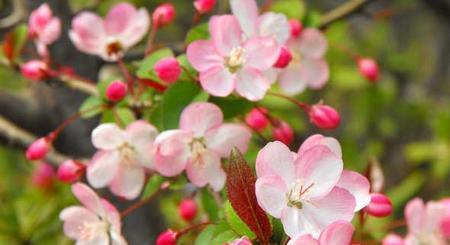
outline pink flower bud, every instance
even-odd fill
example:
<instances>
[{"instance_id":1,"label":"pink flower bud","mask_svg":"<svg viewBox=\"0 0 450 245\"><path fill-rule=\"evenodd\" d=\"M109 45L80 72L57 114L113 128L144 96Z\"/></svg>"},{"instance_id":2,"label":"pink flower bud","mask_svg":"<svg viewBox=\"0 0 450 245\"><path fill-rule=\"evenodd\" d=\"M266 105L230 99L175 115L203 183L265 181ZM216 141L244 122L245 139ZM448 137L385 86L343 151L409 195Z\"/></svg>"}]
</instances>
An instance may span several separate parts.
<instances>
[{"instance_id":1,"label":"pink flower bud","mask_svg":"<svg viewBox=\"0 0 450 245\"><path fill-rule=\"evenodd\" d=\"M29 160L39 160L44 158L48 152L50 147L49 148L49 144L46 138L39 138L30 145L26 151L26 158Z\"/></svg>"},{"instance_id":2,"label":"pink flower bud","mask_svg":"<svg viewBox=\"0 0 450 245\"><path fill-rule=\"evenodd\" d=\"M281 47L281 51L277 61L276 62L273 66L277 68L284 68L288 66L292 59L292 55L290 50L287 47L283 46Z\"/></svg>"},{"instance_id":3,"label":"pink flower bud","mask_svg":"<svg viewBox=\"0 0 450 245\"><path fill-rule=\"evenodd\" d=\"M319 103L319 104L314 105L310 108L309 112L309 116L310 120L313 124L319 128L326 129L333 129L339 126L340 122L340 116L337 111L333 108L327 105L324 105Z\"/></svg>"},{"instance_id":4,"label":"pink flower bud","mask_svg":"<svg viewBox=\"0 0 450 245\"><path fill-rule=\"evenodd\" d=\"M183 199L179 206L179 213L182 218L186 221L188 221L188 222L193 220L197 214L197 205L195 201L191 199Z\"/></svg>"},{"instance_id":5,"label":"pink flower bud","mask_svg":"<svg viewBox=\"0 0 450 245\"><path fill-rule=\"evenodd\" d=\"M57 175L58 179L62 182L68 183L72 183L76 181L83 175L85 168L85 166L72 160L66 160L60 164L57 171Z\"/></svg>"},{"instance_id":6,"label":"pink flower bud","mask_svg":"<svg viewBox=\"0 0 450 245\"><path fill-rule=\"evenodd\" d=\"M156 63L154 67L155 72L159 78L163 81L168 83L172 83L176 81L179 77L182 71L181 67L177 59L172 57L166 57L168 58L163 58Z\"/></svg>"},{"instance_id":7,"label":"pink flower bud","mask_svg":"<svg viewBox=\"0 0 450 245\"><path fill-rule=\"evenodd\" d=\"M259 132L263 131L267 126L269 123L269 121L265 114L268 111L264 108L253 108L247 115L245 120L248 125L255 130Z\"/></svg>"},{"instance_id":8,"label":"pink flower bud","mask_svg":"<svg viewBox=\"0 0 450 245\"><path fill-rule=\"evenodd\" d=\"M281 121L277 126L272 129L272 135L274 139L282 142L287 145L291 144L293 141L294 137L294 133L292 129L289 125L289 124L283 121Z\"/></svg>"},{"instance_id":9,"label":"pink flower bud","mask_svg":"<svg viewBox=\"0 0 450 245\"><path fill-rule=\"evenodd\" d=\"M122 100L127 94L127 85L121 81L115 81L111 83L110 83L107 88L106 91L106 95L107 99L113 102L116 102Z\"/></svg>"},{"instance_id":10,"label":"pink flower bud","mask_svg":"<svg viewBox=\"0 0 450 245\"><path fill-rule=\"evenodd\" d=\"M370 58L361 58L357 60L360 73L367 79L372 82L376 82L378 80L379 76L379 69L377 64L375 60Z\"/></svg>"},{"instance_id":11,"label":"pink flower bud","mask_svg":"<svg viewBox=\"0 0 450 245\"><path fill-rule=\"evenodd\" d=\"M303 27L300 21L294 19L290 19L292 20L289 20L291 36L295 38L299 37L302 31Z\"/></svg>"},{"instance_id":12,"label":"pink flower bud","mask_svg":"<svg viewBox=\"0 0 450 245\"><path fill-rule=\"evenodd\" d=\"M156 241L156 245L176 245L177 237L177 232L175 232L169 229L169 230L166 231L162 233L158 236Z\"/></svg>"},{"instance_id":13,"label":"pink flower bud","mask_svg":"<svg viewBox=\"0 0 450 245\"><path fill-rule=\"evenodd\" d=\"M194 6L198 13L203 14L207 13L211 11L212 11L215 6L216 2L216 0L195 0L194 2Z\"/></svg>"},{"instance_id":14,"label":"pink flower bud","mask_svg":"<svg viewBox=\"0 0 450 245\"><path fill-rule=\"evenodd\" d=\"M405 245L404 240L399 236L395 234L389 234L383 239L382 244L383 245Z\"/></svg>"},{"instance_id":15,"label":"pink flower bud","mask_svg":"<svg viewBox=\"0 0 450 245\"><path fill-rule=\"evenodd\" d=\"M387 196L384 195L379 193L372 193L371 196L371 201L368 206L365 207L365 212L372 216L379 217L384 217L388 216L392 213L393 209L392 204L390 200Z\"/></svg>"},{"instance_id":16,"label":"pink flower bud","mask_svg":"<svg viewBox=\"0 0 450 245\"><path fill-rule=\"evenodd\" d=\"M166 3L159 5L154 11L152 17L154 25L155 25L159 27L166 25L170 23L174 20L175 16L175 10L174 6L170 3Z\"/></svg>"},{"instance_id":17,"label":"pink flower bud","mask_svg":"<svg viewBox=\"0 0 450 245\"><path fill-rule=\"evenodd\" d=\"M31 60L21 65L21 72L23 76L32 81L37 82L42 80L47 77L47 71L48 67L47 66L43 61L37 60Z\"/></svg>"},{"instance_id":18,"label":"pink flower bud","mask_svg":"<svg viewBox=\"0 0 450 245\"><path fill-rule=\"evenodd\" d=\"M53 184L54 178L55 176L54 171L51 165L47 163L41 163L33 170L32 177L32 181L33 185L39 188L46 189L50 188Z\"/></svg>"}]
</instances>

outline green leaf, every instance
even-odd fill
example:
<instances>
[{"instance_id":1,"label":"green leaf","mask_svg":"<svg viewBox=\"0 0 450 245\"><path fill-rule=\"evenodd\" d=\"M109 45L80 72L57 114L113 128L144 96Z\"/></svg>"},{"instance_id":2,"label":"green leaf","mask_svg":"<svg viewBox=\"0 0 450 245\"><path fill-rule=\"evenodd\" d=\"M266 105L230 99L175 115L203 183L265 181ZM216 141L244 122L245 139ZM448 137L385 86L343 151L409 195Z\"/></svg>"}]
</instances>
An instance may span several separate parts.
<instances>
[{"instance_id":1,"label":"green leaf","mask_svg":"<svg viewBox=\"0 0 450 245\"><path fill-rule=\"evenodd\" d=\"M218 211L219 213L219 208L216 201L212 195L207 189L203 188L200 192L199 199L200 197L200 203L203 209L208 215L209 219L213 222L219 220Z\"/></svg>"},{"instance_id":2,"label":"green leaf","mask_svg":"<svg viewBox=\"0 0 450 245\"><path fill-rule=\"evenodd\" d=\"M101 122L104 123L115 123L120 126L124 128L125 127L132 122L136 121L135 115L134 114L130 109L126 108L112 108L114 109L105 110L102 116Z\"/></svg>"},{"instance_id":3,"label":"green leaf","mask_svg":"<svg viewBox=\"0 0 450 245\"><path fill-rule=\"evenodd\" d=\"M308 27L315 28L319 27L321 19L321 16L319 12L315 11L309 11L303 18L302 22L304 26L304 27Z\"/></svg>"},{"instance_id":4,"label":"green leaf","mask_svg":"<svg viewBox=\"0 0 450 245\"><path fill-rule=\"evenodd\" d=\"M164 181L164 178L161 176L157 174L154 174L147 182L142 195L141 194L141 199L144 199L148 197L153 195L155 193L160 189L161 185Z\"/></svg>"},{"instance_id":5,"label":"green leaf","mask_svg":"<svg viewBox=\"0 0 450 245\"><path fill-rule=\"evenodd\" d=\"M162 58L169 57L173 57L174 55L171 49L167 48L163 48L155 51L145 58L141 63L136 73L139 78L143 78L156 80L159 81L158 77L154 74L153 69L154 65Z\"/></svg>"},{"instance_id":6,"label":"green leaf","mask_svg":"<svg viewBox=\"0 0 450 245\"><path fill-rule=\"evenodd\" d=\"M198 236L194 243L194 245L210 245L213 239L224 232L229 231L229 227L227 223L223 222L220 223L216 225L210 225L203 229L201 233Z\"/></svg>"},{"instance_id":7,"label":"green leaf","mask_svg":"<svg viewBox=\"0 0 450 245\"><path fill-rule=\"evenodd\" d=\"M197 71L192 67L187 58L186 54L182 54L177 57L177 59L180 64L183 68L182 72L179 78L179 80L182 80L187 81L192 80L192 76L193 77L195 78L197 75ZM195 82L194 80L193 82Z\"/></svg>"},{"instance_id":8,"label":"green leaf","mask_svg":"<svg viewBox=\"0 0 450 245\"><path fill-rule=\"evenodd\" d=\"M239 238L235 232L231 230L227 230L229 231L225 231L219 234L212 240L211 244L214 245L221 245L226 244L233 241L234 240Z\"/></svg>"},{"instance_id":9,"label":"green leaf","mask_svg":"<svg viewBox=\"0 0 450 245\"><path fill-rule=\"evenodd\" d=\"M101 98L93 96L89 97L81 104L81 105L79 109L82 118L90 118L95 116L102 112L103 109L102 106L104 103L104 102Z\"/></svg>"},{"instance_id":10,"label":"green leaf","mask_svg":"<svg viewBox=\"0 0 450 245\"><path fill-rule=\"evenodd\" d=\"M228 97L224 98L220 97L210 97L209 101L215 104L220 107L224 114L224 119L229 119L234 118L238 116L247 114L253 107L253 104L249 101L242 98L236 97Z\"/></svg>"},{"instance_id":11,"label":"green leaf","mask_svg":"<svg viewBox=\"0 0 450 245\"><path fill-rule=\"evenodd\" d=\"M187 34L185 41L186 44L189 44L194 41L199 40L204 40L209 39L210 35L209 32L209 28L208 23L202 23L192 28Z\"/></svg>"},{"instance_id":12,"label":"green leaf","mask_svg":"<svg viewBox=\"0 0 450 245\"><path fill-rule=\"evenodd\" d=\"M403 208L403 204L407 202L411 198L416 195L425 182L425 178L424 174L419 171L410 174L410 175L399 184L398 184L393 188L388 191L386 195L390 197L393 204L395 210L399 210Z\"/></svg>"},{"instance_id":13,"label":"green leaf","mask_svg":"<svg viewBox=\"0 0 450 245\"><path fill-rule=\"evenodd\" d=\"M251 239L254 239L256 236L240 218L236 213L232 207L229 201L227 201L224 206L224 208L226 220L230 227L238 234L242 236L246 236Z\"/></svg>"},{"instance_id":14,"label":"green leaf","mask_svg":"<svg viewBox=\"0 0 450 245\"><path fill-rule=\"evenodd\" d=\"M303 17L305 9L305 6L302 0L284 0L282 1L275 1L271 6L271 11L284 14L285 15L290 19L296 19L300 20Z\"/></svg>"}]
</instances>

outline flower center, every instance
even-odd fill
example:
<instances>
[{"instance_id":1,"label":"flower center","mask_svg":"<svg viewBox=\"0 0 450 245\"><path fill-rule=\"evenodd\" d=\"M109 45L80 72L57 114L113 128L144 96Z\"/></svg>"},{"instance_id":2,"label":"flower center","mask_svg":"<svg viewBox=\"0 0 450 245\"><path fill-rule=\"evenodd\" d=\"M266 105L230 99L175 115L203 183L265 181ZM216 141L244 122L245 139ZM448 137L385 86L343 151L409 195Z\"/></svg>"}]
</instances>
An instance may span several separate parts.
<instances>
[{"instance_id":1,"label":"flower center","mask_svg":"<svg viewBox=\"0 0 450 245\"><path fill-rule=\"evenodd\" d=\"M80 232L80 236L82 240L89 240L93 239L97 237L101 234L107 232L109 228L109 224L106 221L102 220L101 221L95 222L84 222L82 225L78 226L78 228Z\"/></svg>"},{"instance_id":2,"label":"flower center","mask_svg":"<svg viewBox=\"0 0 450 245\"><path fill-rule=\"evenodd\" d=\"M122 44L119 41L115 40L110 42L109 43L106 47L106 51L108 55L108 56L112 57L113 56L117 56L122 54L123 48Z\"/></svg>"},{"instance_id":3,"label":"flower center","mask_svg":"<svg viewBox=\"0 0 450 245\"><path fill-rule=\"evenodd\" d=\"M202 162L200 161L196 161L199 160L203 154L207 149L206 145L204 141L204 138L194 138L189 144L190 149L192 154L192 158L196 160L193 162Z\"/></svg>"},{"instance_id":4,"label":"flower center","mask_svg":"<svg viewBox=\"0 0 450 245\"><path fill-rule=\"evenodd\" d=\"M133 164L135 159L135 155L136 153L133 147L130 145L126 143L125 143L119 147L118 150L119 150L122 161L120 161L124 164L128 165L128 166Z\"/></svg>"},{"instance_id":5,"label":"flower center","mask_svg":"<svg viewBox=\"0 0 450 245\"><path fill-rule=\"evenodd\" d=\"M312 183L307 186L305 186L303 179L298 179L291 188L287 194L286 192L287 206L290 207L294 207L298 209L302 209L303 207L303 202L308 201L305 197L305 194L313 187L314 183Z\"/></svg>"},{"instance_id":6,"label":"flower center","mask_svg":"<svg viewBox=\"0 0 450 245\"><path fill-rule=\"evenodd\" d=\"M245 62L245 54L246 50L244 48L240 47L236 47L231 50L230 54L225 60L225 66L229 69L230 73L234 73L242 67L242 66Z\"/></svg>"}]
</instances>

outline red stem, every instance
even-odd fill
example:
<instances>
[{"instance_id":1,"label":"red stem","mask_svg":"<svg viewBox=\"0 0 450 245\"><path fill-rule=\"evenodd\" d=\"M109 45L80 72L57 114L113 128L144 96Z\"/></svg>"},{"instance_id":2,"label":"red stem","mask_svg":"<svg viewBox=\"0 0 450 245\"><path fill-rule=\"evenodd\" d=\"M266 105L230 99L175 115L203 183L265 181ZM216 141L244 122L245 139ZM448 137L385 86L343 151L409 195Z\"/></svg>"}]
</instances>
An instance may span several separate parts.
<instances>
[{"instance_id":1,"label":"red stem","mask_svg":"<svg viewBox=\"0 0 450 245\"><path fill-rule=\"evenodd\" d=\"M293 103L301 108L306 112L308 112L310 107L308 104L301 102L293 98L279 93L273 92L268 92L267 95L269 95L285 99Z\"/></svg>"},{"instance_id":2,"label":"red stem","mask_svg":"<svg viewBox=\"0 0 450 245\"><path fill-rule=\"evenodd\" d=\"M151 31L150 31L146 45L145 52L144 51L145 56L149 55L152 52L153 48L153 44L156 34L158 30L158 24L157 22L153 24L152 27Z\"/></svg>"},{"instance_id":3,"label":"red stem","mask_svg":"<svg viewBox=\"0 0 450 245\"><path fill-rule=\"evenodd\" d=\"M211 222L202 222L204 223L200 223L186 228L178 232L177 233L176 239L177 237L177 239L193 230L200 228L203 228L201 227L206 226L212 224Z\"/></svg>"},{"instance_id":4,"label":"red stem","mask_svg":"<svg viewBox=\"0 0 450 245\"><path fill-rule=\"evenodd\" d=\"M122 59L123 58L119 58L117 61L117 63L123 75L124 75L128 85L128 89L133 96L134 93L134 80L130 73L129 72L125 64Z\"/></svg>"},{"instance_id":5,"label":"red stem","mask_svg":"<svg viewBox=\"0 0 450 245\"><path fill-rule=\"evenodd\" d=\"M158 194L167 189L170 187L170 182L166 181L167 182L162 183L159 189L154 193L148 197L135 203L120 213L120 215L122 218L126 216L144 205L150 201L158 195Z\"/></svg>"}]
</instances>

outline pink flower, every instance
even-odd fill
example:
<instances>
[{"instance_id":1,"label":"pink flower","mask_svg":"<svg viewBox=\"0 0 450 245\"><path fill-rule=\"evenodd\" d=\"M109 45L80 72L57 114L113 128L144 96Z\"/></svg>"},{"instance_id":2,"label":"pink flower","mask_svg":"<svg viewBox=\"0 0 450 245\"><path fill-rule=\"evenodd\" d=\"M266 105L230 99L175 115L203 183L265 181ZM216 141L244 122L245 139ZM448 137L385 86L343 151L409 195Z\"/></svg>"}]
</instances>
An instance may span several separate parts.
<instances>
[{"instance_id":1,"label":"pink flower","mask_svg":"<svg viewBox=\"0 0 450 245\"><path fill-rule=\"evenodd\" d=\"M91 136L93 144L99 150L93 157L87 168L87 178L90 184L96 188L101 188L108 185L112 193L127 199L134 199L139 195L144 185L145 179L145 171L153 169L153 159L154 149L153 142L157 134L156 128L152 125L144 121L136 121L131 124L124 130L120 129L117 125L110 123L100 125L93 131Z\"/></svg>"},{"instance_id":2,"label":"pink flower","mask_svg":"<svg viewBox=\"0 0 450 245\"><path fill-rule=\"evenodd\" d=\"M305 88L318 89L322 88L326 83L329 77L329 68L327 63L325 60L325 54L327 47L327 41L323 34L318 29L306 28L297 37L293 37L287 42L287 46L290 48L293 58L288 67L284 70L280 70L279 75L279 82L282 89L288 94L293 95L301 93Z\"/></svg>"},{"instance_id":3,"label":"pink flower","mask_svg":"<svg viewBox=\"0 0 450 245\"><path fill-rule=\"evenodd\" d=\"M57 172L57 176L60 181L67 183L71 183L79 180L82 175L84 174L86 166L73 160L66 160L59 165Z\"/></svg>"},{"instance_id":4,"label":"pink flower","mask_svg":"<svg viewBox=\"0 0 450 245\"><path fill-rule=\"evenodd\" d=\"M40 160L44 158L46 156L50 149L50 146L48 140L44 137L38 139L31 144L26 151L26 158L29 160Z\"/></svg>"},{"instance_id":5,"label":"pink flower","mask_svg":"<svg viewBox=\"0 0 450 245\"><path fill-rule=\"evenodd\" d=\"M72 28L69 33L71 40L79 50L88 54L99 56L108 61L114 61L123 56L126 51L140 41L144 37L148 30L150 24L150 20L147 11L143 8L138 10L133 6L127 3L119 3L110 10L104 20L94 13L88 12L82 12L75 17L72 21Z\"/></svg>"},{"instance_id":6,"label":"pink flower","mask_svg":"<svg viewBox=\"0 0 450 245\"><path fill-rule=\"evenodd\" d=\"M185 168L188 177L192 184L199 187L203 187L207 184L211 185L215 191L219 191L224 186L225 180L225 173L221 166L221 158L228 157L232 148L236 147L241 151L246 151L251 134L248 128L239 124L229 123L223 123L223 115L219 107L210 103L198 102L200 103L194 103L185 108L181 115L180 122L180 129L170 130L161 133L155 141L157 148L157 152L155 158L155 167L163 176L174 176L180 174Z\"/></svg>"},{"instance_id":7,"label":"pink flower","mask_svg":"<svg viewBox=\"0 0 450 245\"><path fill-rule=\"evenodd\" d=\"M108 85L107 89L106 90L106 97L109 101L116 102L117 102L123 99L127 94L128 89L127 84L119 80L118 81L114 81Z\"/></svg>"},{"instance_id":8,"label":"pink flower","mask_svg":"<svg viewBox=\"0 0 450 245\"><path fill-rule=\"evenodd\" d=\"M157 7L154 11L152 17L154 26L158 27L158 28L168 24L172 22L174 20L175 16L175 9L172 3L165 3L158 6Z\"/></svg>"},{"instance_id":9,"label":"pink flower","mask_svg":"<svg viewBox=\"0 0 450 245\"><path fill-rule=\"evenodd\" d=\"M320 235L319 239L315 239L315 238L309 234L303 235L298 236L287 243L287 245L349 245L351 242L354 230L354 228L352 224L348 222L342 221L336 221L328 226Z\"/></svg>"},{"instance_id":10,"label":"pink flower","mask_svg":"<svg viewBox=\"0 0 450 245\"><path fill-rule=\"evenodd\" d=\"M325 105L321 103L314 105L309 109L309 116L310 120L313 124L319 128L326 129L334 129L340 125L340 116L338 112L333 108L327 105Z\"/></svg>"},{"instance_id":11,"label":"pink flower","mask_svg":"<svg viewBox=\"0 0 450 245\"><path fill-rule=\"evenodd\" d=\"M203 14L205 14L212 11L214 9L216 2L216 0L195 0L194 2L194 6L198 13Z\"/></svg>"},{"instance_id":12,"label":"pink flower","mask_svg":"<svg viewBox=\"0 0 450 245\"><path fill-rule=\"evenodd\" d=\"M49 188L53 185L55 177L55 173L53 167L48 163L42 162L44 163L39 163L37 167L33 170L32 177L32 182L34 186L44 189L48 189Z\"/></svg>"},{"instance_id":13,"label":"pink flower","mask_svg":"<svg viewBox=\"0 0 450 245\"><path fill-rule=\"evenodd\" d=\"M405 239L405 245L427 244L440 245L447 245L445 237L441 229L441 225L447 211L447 207L443 203L431 201L426 204L419 198L409 201L405 208L405 214L408 230L408 234Z\"/></svg>"},{"instance_id":14,"label":"pink flower","mask_svg":"<svg viewBox=\"0 0 450 245\"><path fill-rule=\"evenodd\" d=\"M251 241L246 237L242 237L242 238L237 239L228 244L229 245L252 245Z\"/></svg>"},{"instance_id":15,"label":"pink flower","mask_svg":"<svg viewBox=\"0 0 450 245\"><path fill-rule=\"evenodd\" d=\"M271 67L277 61L279 54L279 47L273 38L269 37L255 37L243 41L242 31L238 21L234 16L228 15L213 16L209 23L209 27L212 38L210 41L204 40L196 41L190 44L187 49L187 56L189 61L200 74L200 81L203 88L207 92L212 95L222 97L230 95L234 90L240 95L250 100L254 101L262 99L272 83L264 76L263 72Z\"/></svg>"},{"instance_id":16,"label":"pink flower","mask_svg":"<svg viewBox=\"0 0 450 245\"><path fill-rule=\"evenodd\" d=\"M80 183L72 184L72 192L83 205L84 206L71 206L64 209L60 214L60 218L64 223L64 232L70 239L77 240L77 244L107 244L126 245L127 243L121 233L121 224L120 215L116 208L106 200L98 197L94 191L84 184Z\"/></svg>"},{"instance_id":17,"label":"pink flower","mask_svg":"<svg viewBox=\"0 0 450 245\"><path fill-rule=\"evenodd\" d=\"M253 108L247 115L245 120L248 125L249 126L255 130L259 132L263 131L268 125L269 124L269 120L266 115L267 111L265 108Z\"/></svg>"},{"instance_id":18,"label":"pink flower","mask_svg":"<svg viewBox=\"0 0 450 245\"><path fill-rule=\"evenodd\" d=\"M25 63L20 66L21 72L22 75L26 78L34 82L36 82L40 81L44 79L48 76L47 71L48 73L48 67L46 63L40 60L32 60Z\"/></svg>"},{"instance_id":19,"label":"pink flower","mask_svg":"<svg viewBox=\"0 0 450 245\"><path fill-rule=\"evenodd\" d=\"M379 70L378 65L374 59L368 58L359 58L357 61L359 70L362 75L367 79L372 82L376 82L378 80L379 76Z\"/></svg>"},{"instance_id":20,"label":"pink flower","mask_svg":"<svg viewBox=\"0 0 450 245\"><path fill-rule=\"evenodd\" d=\"M384 217L388 216L392 213L393 209L392 204L389 198L386 196L382 194L378 193L372 193L371 196L371 201L369 205L363 210L370 215L377 217Z\"/></svg>"},{"instance_id":21,"label":"pink flower","mask_svg":"<svg viewBox=\"0 0 450 245\"><path fill-rule=\"evenodd\" d=\"M168 57L160 60L155 64L154 69L155 73L157 74L158 78L165 82L170 83L177 81L182 71L181 67L177 59L172 57Z\"/></svg>"},{"instance_id":22,"label":"pink flower","mask_svg":"<svg viewBox=\"0 0 450 245\"><path fill-rule=\"evenodd\" d=\"M29 34L31 38L35 39L39 54L42 56L46 56L48 52L47 49L47 45L49 45L56 41L59 37L61 33L61 22L59 18L53 16L52 12L48 4L44 3L38 8L33 11L30 15L28 27Z\"/></svg>"},{"instance_id":23,"label":"pink flower","mask_svg":"<svg viewBox=\"0 0 450 245\"><path fill-rule=\"evenodd\" d=\"M292 153L287 146L278 141L267 144L258 154L256 161L256 170L258 178L256 182L256 194L259 205L268 213L276 218L280 218L285 231L290 237L294 237L309 234L316 239L327 226L336 221L351 221L355 212L366 206L370 201L369 191L370 187L368 180L356 172L343 170L343 165L340 144L333 138L325 137L321 135L315 135L308 138L302 145L297 154Z\"/></svg>"}]
</instances>

